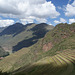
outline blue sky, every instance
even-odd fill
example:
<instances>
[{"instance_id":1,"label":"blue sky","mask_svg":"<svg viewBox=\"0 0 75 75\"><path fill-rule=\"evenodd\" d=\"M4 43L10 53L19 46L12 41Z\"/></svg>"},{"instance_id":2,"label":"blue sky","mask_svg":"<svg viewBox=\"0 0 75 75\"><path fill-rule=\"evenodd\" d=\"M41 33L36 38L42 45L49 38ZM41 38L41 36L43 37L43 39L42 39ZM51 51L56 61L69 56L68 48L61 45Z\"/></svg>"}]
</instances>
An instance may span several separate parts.
<instances>
[{"instance_id":1,"label":"blue sky","mask_svg":"<svg viewBox=\"0 0 75 75\"><path fill-rule=\"evenodd\" d=\"M71 23L75 22L75 0L6 0L8 1L4 0L0 0L0 27L3 27L8 26L14 24L12 23L20 22L25 25L25 24L30 23L46 23L50 25L54 25L54 26L59 23L67 23L71 24Z\"/></svg>"}]
</instances>

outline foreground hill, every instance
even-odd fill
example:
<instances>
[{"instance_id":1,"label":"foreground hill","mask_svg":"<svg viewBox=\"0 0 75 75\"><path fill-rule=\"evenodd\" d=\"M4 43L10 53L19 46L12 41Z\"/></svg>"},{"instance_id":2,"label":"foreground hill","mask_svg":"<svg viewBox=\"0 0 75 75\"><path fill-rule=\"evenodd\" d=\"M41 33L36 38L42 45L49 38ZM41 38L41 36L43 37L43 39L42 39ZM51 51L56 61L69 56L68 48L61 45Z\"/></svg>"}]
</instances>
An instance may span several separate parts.
<instances>
[{"instance_id":1,"label":"foreground hill","mask_svg":"<svg viewBox=\"0 0 75 75\"><path fill-rule=\"evenodd\" d=\"M28 47L32 45L38 41L38 39L42 38L42 36L43 38L45 34L50 30L54 28L53 26L48 25L44 23L38 24L30 24L24 25L20 23L15 23L17 24L14 24L4 29L0 34L0 44L3 48L5 50L10 52L14 52L19 50L24 47Z\"/></svg>"},{"instance_id":2,"label":"foreground hill","mask_svg":"<svg viewBox=\"0 0 75 75\"><path fill-rule=\"evenodd\" d=\"M72 71L70 72L70 74L71 75L71 72L72 72L72 75L74 75L75 74L74 70L73 72L74 68L72 67L75 67L70 61L73 61L71 62L75 63L74 61L75 59L74 60L75 57L74 56L75 52L75 23L74 23L70 25L68 24L59 24L52 30L48 32L47 33L44 38L40 39L37 43L32 46L28 48L24 48L15 53L10 55L6 57L1 61L0 62L0 68L3 72L8 71L13 72L13 74L16 73L20 72L21 73L20 75L22 75L22 74L25 75L25 74L32 75L36 75L36 74L38 75L40 72L40 74L46 72L46 74L44 75L49 75L47 74L51 73L51 75L61 75L59 74L63 72L65 73L61 74L62 75L69 75L69 74L66 72L70 70L71 67ZM74 58L72 59L69 59L68 61L68 57L70 58L72 58L72 56L71 57L69 57L70 55L70 54L72 55L73 53L73 56ZM46 66L45 63L46 62L48 61L47 60L52 62L48 62ZM56 66L55 60L56 61L58 62ZM66 67L66 62L69 65L67 66ZM61 55L60 56L61 51L63 54ZM56 74L54 74L54 73L56 69ZM60 63L61 61L63 64L63 65ZM53 66L51 65L49 64L53 64ZM64 53L66 55L63 55ZM67 53L68 53L68 55L66 54ZM60 66L58 65L61 64ZM67 52L69 52L71 53L69 53ZM55 58L56 57L58 58ZM34 65L35 64L37 65ZM71 65L73 66L70 66ZM49 69L51 70L48 70ZM74 74L73 73L74 72Z\"/></svg>"},{"instance_id":3,"label":"foreground hill","mask_svg":"<svg viewBox=\"0 0 75 75\"><path fill-rule=\"evenodd\" d=\"M71 51L68 51L62 52L58 54L51 57L49 56L42 59L38 61L37 62L30 65L28 67L26 66L22 68L18 69L18 70L13 72L14 75L75 75L75 50Z\"/></svg>"}]
</instances>

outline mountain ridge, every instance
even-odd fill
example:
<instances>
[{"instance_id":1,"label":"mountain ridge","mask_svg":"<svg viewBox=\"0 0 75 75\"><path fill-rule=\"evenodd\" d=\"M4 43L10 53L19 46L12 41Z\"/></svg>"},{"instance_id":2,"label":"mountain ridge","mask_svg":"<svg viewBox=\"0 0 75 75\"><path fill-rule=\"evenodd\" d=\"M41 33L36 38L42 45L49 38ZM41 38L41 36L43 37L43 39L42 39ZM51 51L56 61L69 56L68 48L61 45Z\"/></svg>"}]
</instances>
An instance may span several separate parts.
<instances>
[{"instance_id":1,"label":"mountain ridge","mask_svg":"<svg viewBox=\"0 0 75 75\"><path fill-rule=\"evenodd\" d=\"M49 25L44 23L38 24L31 23L26 25L24 25L20 23L16 23L14 24L10 26L9 26L3 30L0 34L0 44L4 49L5 50L9 51L11 54L12 50L13 52L17 51L22 48L26 46L22 45L24 46L20 45L20 47L17 45L21 42L28 46L32 45L37 42L37 40L43 37L45 36L43 35L47 34L45 33L54 28L53 26L49 26ZM28 44L29 45L26 44L27 42ZM17 49L14 49L15 48Z\"/></svg>"},{"instance_id":2,"label":"mountain ridge","mask_svg":"<svg viewBox=\"0 0 75 75\"><path fill-rule=\"evenodd\" d=\"M56 57L64 63L66 62L63 62L65 61L68 62L67 63L71 61L67 60L69 61L66 61L68 58L68 57L71 58L73 57L71 56L70 57L70 52L72 53L71 55L73 54L74 51L75 53L75 22L74 24L68 25L69 24L64 24L60 25L60 24L58 25L52 30L46 33L46 36L45 34L44 38L39 39L39 41L33 45L27 48L23 48L20 50L6 57L0 62L0 67L1 65L0 69L2 69L4 73L5 72L7 71L8 73L9 71L15 73L18 71L22 74L19 75L26 73L28 73L28 75L33 75L34 72L34 75L36 74L36 70L38 75L40 72L38 74L39 69L35 70L37 69L34 68L39 67L42 73L46 70L43 66L44 66L47 68L47 70L51 68L49 66L48 69L46 64L46 67L45 64L42 64L49 61L50 61L49 58L53 60L53 59L55 59L57 61ZM63 53L64 54L65 52L68 53L69 53L69 55L67 58L66 56L67 54L65 56L65 60L64 61L62 60L59 56L58 58L58 53L60 56L60 53ZM39 64L43 65L42 68L40 67L42 66L32 66L33 67L33 71L32 72L31 66L32 65L34 64L39 65ZM51 48L48 48L48 46L51 46L50 42L52 42L52 44L53 44ZM57 71L58 70L64 67L64 66L59 65L62 66L58 69L57 67ZM74 61L75 60L74 57L73 59L69 59L72 61ZM44 44L46 48L43 48ZM65 70L64 72L66 71L66 67L64 68ZM65 35L66 35L68 36L64 38ZM7 60L8 60L10 61L6 63ZM53 61L52 63L52 64L56 62ZM40 60L44 58L45 58L44 60ZM49 50L44 50L44 49L48 49ZM42 61L39 63L37 62ZM61 73L56 74L58 75ZM63 60L64 58L64 57L63 55ZM47 56L48 60L46 58ZM50 63L48 66L50 65L51 67ZM68 64L69 66L71 65L69 64ZM50 72L51 71L47 72L50 73ZM74 73L73 75L75 74L75 71ZM72 62L74 63L75 63L75 62ZM5 67L6 65L6 69ZM68 73L67 75L69 75ZM10 66L12 67L9 67ZM69 72L69 69L68 70ZM51 72L52 74L52 71Z\"/></svg>"}]
</instances>

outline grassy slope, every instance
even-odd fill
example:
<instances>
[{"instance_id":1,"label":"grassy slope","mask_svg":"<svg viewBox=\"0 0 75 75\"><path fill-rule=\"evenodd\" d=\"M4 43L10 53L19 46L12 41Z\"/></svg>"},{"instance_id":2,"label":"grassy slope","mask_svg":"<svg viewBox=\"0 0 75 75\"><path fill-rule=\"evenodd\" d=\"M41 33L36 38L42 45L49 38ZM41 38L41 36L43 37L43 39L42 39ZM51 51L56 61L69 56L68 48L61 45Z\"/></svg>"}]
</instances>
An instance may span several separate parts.
<instances>
[{"instance_id":1,"label":"grassy slope","mask_svg":"<svg viewBox=\"0 0 75 75\"><path fill-rule=\"evenodd\" d=\"M25 27L25 30L24 30L20 33L13 37L14 34L5 34L1 36L0 37L0 44L4 49L8 51L9 49L10 53L12 51L12 47L15 46L20 42L24 40L30 39L31 38L35 36L35 33L33 36L34 31L32 30L30 30L36 26L36 24L32 24ZM52 29L54 27L52 26L46 25L45 29L46 28L48 30ZM40 31L42 28L44 27L40 28ZM37 27L36 31L38 29ZM10 32L9 30L8 32ZM8 27L7 26L7 28L8 28ZM19 31L19 30L18 29L18 31ZM45 35L45 34L44 33L44 35Z\"/></svg>"},{"instance_id":2,"label":"grassy slope","mask_svg":"<svg viewBox=\"0 0 75 75\"><path fill-rule=\"evenodd\" d=\"M75 49L75 23L70 25L66 24L60 24L56 26L53 30L48 32L45 36L44 38L39 41L34 45L33 45L31 49L32 49L32 52L36 55L41 54L42 56L52 56L56 54L60 51L67 50L68 49L72 50ZM46 52L43 50L43 47L44 45L49 43L50 41L53 45L53 47L49 50ZM62 37L67 36L64 38ZM74 31L74 32L73 33L73 31ZM43 55L42 54L43 52Z\"/></svg>"},{"instance_id":3,"label":"grassy slope","mask_svg":"<svg viewBox=\"0 0 75 75\"><path fill-rule=\"evenodd\" d=\"M63 52L56 55L52 57L48 56L50 57L46 57L29 66L27 68L25 67L21 68L13 73L15 75L75 75L75 70L74 72L75 66L75 50L73 51L66 51L65 53Z\"/></svg>"},{"instance_id":4,"label":"grassy slope","mask_svg":"<svg viewBox=\"0 0 75 75\"><path fill-rule=\"evenodd\" d=\"M0 57L4 57L8 55L9 53L3 50L3 49L0 45Z\"/></svg>"},{"instance_id":5,"label":"grassy slope","mask_svg":"<svg viewBox=\"0 0 75 75\"><path fill-rule=\"evenodd\" d=\"M75 35L73 31L71 31L75 29L75 24L70 25L60 24L61 25L57 25L54 29L54 30L51 31L46 34L44 38L39 40L36 44L29 48L27 49L30 51L26 52L25 53L26 49L23 50L23 53L19 52L16 52L16 53L9 56L4 59L0 62L0 67L1 65L0 69L2 69L4 71L10 71L8 70L13 71L19 69L21 67L26 66L38 61L39 60L45 57L49 56L53 56L57 54L61 51L62 52L64 50L74 50L75 48ZM43 45L51 41L53 44L53 48L50 50L46 52L45 53L42 49ZM64 34L64 32L66 36L67 34L67 37L65 38L63 38ZM17 59L15 61L14 58L16 58L17 55ZM9 60L8 65L6 62ZM11 62L15 62L13 63L11 65ZM5 68L6 65L6 70Z\"/></svg>"},{"instance_id":6,"label":"grassy slope","mask_svg":"<svg viewBox=\"0 0 75 75\"><path fill-rule=\"evenodd\" d=\"M10 55L10 56L5 57L4 59L0 61L1 65L0 63L0 68L4 70L2 71L7 71L11 69L14 65L16 62L16 61L20 60L20 57L26 54L27 52L28 54L29 49L21 49L20 51L16 52L15 53Z\"/></svg>"}]
</instances>

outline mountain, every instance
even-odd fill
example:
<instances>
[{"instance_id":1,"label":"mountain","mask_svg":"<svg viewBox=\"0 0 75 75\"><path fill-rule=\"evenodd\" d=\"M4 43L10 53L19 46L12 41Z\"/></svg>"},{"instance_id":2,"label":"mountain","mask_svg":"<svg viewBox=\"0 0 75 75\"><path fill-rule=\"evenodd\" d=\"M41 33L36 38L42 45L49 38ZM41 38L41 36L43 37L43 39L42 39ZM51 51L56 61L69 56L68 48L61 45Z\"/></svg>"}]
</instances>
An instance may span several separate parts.
<instances>
[{"instance_id":1,"label":"mountain","mask_svg":"<svg viewBox=\"0 0 75 75\"><path fill-rule=\"evenodd\" d=\"M49 49L51 53L51 51L54 52L52 51L56 52L56 49L60 51L64 50L65 49L72 49L70 50L75 49L75 45L74 47L75 43L75 40L74 42L75 39L74 40L75 37L75 23L74 23L70 25L65 23L66 24L61 24L63 23L56 25L56 27L51 31L49 31L41 41L37 41L39 42L35 44L33 48L34 48L34 51L36 47L38 52L42 50L43 52L47 52ZM37 48L37 46L38 46L38 47Z\"/></svg>"},{"instance_id":2,"label":"mountain","mask_svg":"<svg viewBox=\"0 0 75 75\"><path fill-rule=\"evenodd\" d=\"M0 45L0 57L4 57L8 55L9 55L9 53L3 50L3 49Z\"/></svg>"},{"instance_id":3,"label":"mountain","mask_svg":"<svg viewBox=\"0 0 75 75\"><path fill-rule=\"evenodd\" d=\"M5 28L7 27L0 27L0 34Z\"/></svg>"},{"instance_id":4,"label":"mountain","mask_svg":"<svg viewBox=\"0 0 75 75\"><path fill-rule=\"evenodd\" d=\"M73 51L66 51L58 54L51 57L49 56L50 57L46 57L34 63L29 65L30 66L25 66L17 70L12 73L14 75L75 75L75 64L74 66L75 62L75 50Z\"/></svg>"},{"instance_id":5,"label":"mountain","mask_svg":"<svg viewBox=\"0 0 75 75\"><path fill-rule=\"evenodd\" d=\"M23 48L16 52L6 57L2 60L0 62L0 67L1 65L0 69L4 72L8 71L6 72L9 72L9 70L12 74L17 75L26 75L24 74L31 75L43 75L43 74L47 75L51 74L52 75L75 75L75 70L74 72L75 67L74 63L75 65L75 23L71 24L64 23L66 24L61 23L61 24L56 25L51 31L47 32L45 36L42 38L38 40L38 42L31 46L26 48Z\"/></svg>"},{"instance_id":6,"label":"mountain","mask_svg":"<svg viewBox=\"0 0 75 75\"><path fill-rule=\"evenodd\" d=\"M24 47L28 47L36 43L38 40L39 39L43 37L44 37L45 34L50 30L54 28L54 27L44 23L38 24L31 23L31 24L24 25L20 23L16 23L12 25L5 28L0 34L0 44L4 50L8 51L9 52L14 52L19 50L23 48Z\"/></svg>"},{"instance_id":7,"label":"mountain","mask_svg":"<svg viewBox=\"0 0 75 75\"><path fill-rule=\"evenodd\" d=\"M15 35L20 32L24 29L24 25L20 23L15 23L17 24L14 24L10 26L3 30L0 34L0 36L5 35Z\"/></svg>"}]
</instances>

